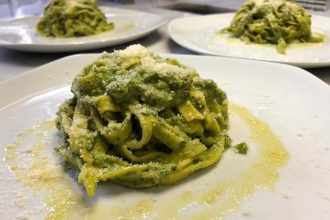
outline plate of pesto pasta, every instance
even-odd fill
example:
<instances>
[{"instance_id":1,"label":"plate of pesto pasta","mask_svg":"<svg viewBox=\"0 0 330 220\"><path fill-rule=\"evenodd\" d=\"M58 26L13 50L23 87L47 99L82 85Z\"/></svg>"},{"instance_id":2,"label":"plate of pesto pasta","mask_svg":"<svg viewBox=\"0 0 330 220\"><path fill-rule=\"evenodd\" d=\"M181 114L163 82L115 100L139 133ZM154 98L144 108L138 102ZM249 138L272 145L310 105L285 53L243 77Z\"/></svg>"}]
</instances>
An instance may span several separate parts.
<instances>
[{"instance_id":1,"label":"plate of pesto pasta","mask_svg":"<svg viewBox=\"0 0 330 220\"><path fill-rule=\"evenodd\" d=\"M116 45L131 41L144 36L154 31L166 22L165 18L161 16L145 12L136 11L109 7L98 7L97 1L75 0L53 0L46 6L42 16L34 16L0 21L0 46L23 51L42 52L67 52L87 50L107 47Z\"/></svg>"},{"instance_id":2,"label":"plate of pesto pasta","mask_svg":"<svg viewBox=\"0 0 330 220\"><path fill-rule=\"evenodd\" d=\"M329 86L308 72L292 66L266 62L208 56L156 54L140 45L133 45L110 53L73 55L58 60L35 69L15 79L0 84L0 129L2 136L0 143L0 212L3 219L80 219L82 215L87 219L238 219L244 218L263 219L308 219L312 218L325 219L329 218L330 178L329 171L330 141L327 127L330 123ZM277 75L268 75L269 68ZM309 209L307 213L301 209Z\"/></svg>"},{"instance_id":3,"label":"plate of pesto pasta","mask_svg":"<svg viewBox=\"0 0 330 220\"><path fill-rule=\"evenodd\" d=\"M273 0L269 1L261 0L248 0L238 9L236 13L231 13L192 17L190 18L181 18L173 20L169 23L168 30L171 37L174 41L180 45L198 53L211 55L232 57L276 62L289 64L301 67L321 67L330 65L330 18L323 16L311 14L301 7L294 3L283 0L277 1Z\"/></svg>"}]
</instances>

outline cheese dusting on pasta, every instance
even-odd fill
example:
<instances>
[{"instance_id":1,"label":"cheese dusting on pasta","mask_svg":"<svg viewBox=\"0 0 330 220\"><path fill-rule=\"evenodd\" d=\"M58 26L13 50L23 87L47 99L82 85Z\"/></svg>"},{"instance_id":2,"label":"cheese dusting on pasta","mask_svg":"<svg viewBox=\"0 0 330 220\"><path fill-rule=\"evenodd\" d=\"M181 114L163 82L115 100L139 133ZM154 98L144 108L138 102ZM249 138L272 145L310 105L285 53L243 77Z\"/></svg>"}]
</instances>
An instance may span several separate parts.
<instances>
[{"instance_id":1,"label":"cheese dusting on pasta","mask_svg":"<svg viewBox=\"0 0 330 220\"><path fill-rule=\"evenodd\" d=\"M73 97L61 105L57 114L57 128L61 131L63 138L63 144L57 149L65 160L80 170L78 179L85 187L88 195L93 196L99 181L109 181L130 187L139 188L172 184L188 176L196 171L216 163L230 143L230 139L227 135L228 125L228 111L226 94L218 88L214 81L202 79L195 70L180 63L174 59L164 59L150 52L145 48L139 45L133 45L124 50L103 54L93 63L86 67L74 80L72 86Z\"/></svg>"}]
</instances>

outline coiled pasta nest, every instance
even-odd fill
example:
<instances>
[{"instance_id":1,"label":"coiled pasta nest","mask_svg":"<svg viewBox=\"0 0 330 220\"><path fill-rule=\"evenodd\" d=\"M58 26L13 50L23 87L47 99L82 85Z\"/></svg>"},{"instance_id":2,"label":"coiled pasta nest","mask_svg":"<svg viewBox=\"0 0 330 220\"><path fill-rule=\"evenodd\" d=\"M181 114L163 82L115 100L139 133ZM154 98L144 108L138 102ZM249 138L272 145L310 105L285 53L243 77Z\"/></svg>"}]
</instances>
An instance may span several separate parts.
<instances>
[{"instance_id":1,"label":"coiled pasta nest","mask_svg":"<svg viewBox=\"0 0 330 220\"><path fill-rule=\"evenodd\" d=\"M38 33L45 36L50 37L54 37L61 38L86 36L90 35L94 35L103 32L108 31L114 28L114 23L108 22L106 17L101 10L97 7L97 0L53 0L45 7L44 14L39 21L36 28Z\"/></svg>"},{"instance_id":2,"label":"coiled pasta nest","mask_svg":"<svg viewBox=\"0 0 330 220\"><path fill-rule=\"evenodd\" d=\"M324 37L321 34L312 36L311 25L311 15L302 7L294 3L283 0L247 0L237 12L231 22L230 26L222 30L223 33L230 33L232 36L237 37L247 43L252 42L262 44L276 44L278 52L284 54L286 50L287 44L291 43L312 42L320 42L324 41Z\"/></svg>"},{"instance_id":3,"label":"coiled pasta nest","mask_svg":"<svg viewBox=\"0 0 330 220\"><path fill-rule=\"evenodd\" d=\"M80 169L79 180L85 187L89 196L95 195L96 186L99 181L111 181L129 187L148 187L156 185L163 185L175 183L196 171L216 163L230 143L230 139L227 135L228 123L227 95L211 80L201 79L195 70L181 64L176 59L164 59L153 54L140 45L133 45L124 50L104 54L93 63L86 67L74 80L72 86L73 97L62 104L57 113L57 127L63 135L63 144L57 149L67 162Z\"/></svg>"}]
</instances>

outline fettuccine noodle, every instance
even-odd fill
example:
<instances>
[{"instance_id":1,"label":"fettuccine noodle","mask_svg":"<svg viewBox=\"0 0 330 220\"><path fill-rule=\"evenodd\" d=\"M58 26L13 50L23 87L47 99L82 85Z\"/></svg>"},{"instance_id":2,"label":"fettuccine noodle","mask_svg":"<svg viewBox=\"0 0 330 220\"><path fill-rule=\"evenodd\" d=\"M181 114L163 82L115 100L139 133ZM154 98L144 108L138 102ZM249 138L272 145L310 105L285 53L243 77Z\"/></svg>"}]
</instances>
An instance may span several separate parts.
<instances>
[{"instance_id":1,"label":"fettuccine noodle","mask_svg":"<svg viewBox=\"0 0 330 220\"><path fill-rule=\"evenodd\" d=\"M60 108L57 114L57 126L63 135L63 144L57 149L65 160L80 169L79 180L85 187L88 195L94 196L98 181L111 181L129 187L148 187L156 185L172 184L186 177L196 171L216 163L230 143L230 139L227 135L228 125L228 114L226 94L217 87L216 83L211 80L201 79L195 70L181 64L176 59L164 59L150 52L140 45L133 45L124 50L116 51L112 53L105 53L93 63L86 67L74 80L72 87L74 97L66 101Z\"/></svg>"}]
</instances>

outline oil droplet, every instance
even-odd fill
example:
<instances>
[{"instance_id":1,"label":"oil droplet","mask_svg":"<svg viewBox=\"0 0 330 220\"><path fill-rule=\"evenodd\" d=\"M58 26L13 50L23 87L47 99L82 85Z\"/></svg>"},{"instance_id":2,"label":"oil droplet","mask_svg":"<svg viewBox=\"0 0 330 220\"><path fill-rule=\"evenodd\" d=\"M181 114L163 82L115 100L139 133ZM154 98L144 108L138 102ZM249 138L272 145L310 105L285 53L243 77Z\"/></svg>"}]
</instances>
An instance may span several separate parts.
<instances>
[{"instance_id":1,"label":"oil droplet","mask_svg":"<svg viewBox=\"0 0 330 220\"><path fill-rule=\"evenodd\" d=\"M124 26L124 31L130 31L131 30L136 26L132 23L130 23Z\"/></svg>"}]
</instances>

